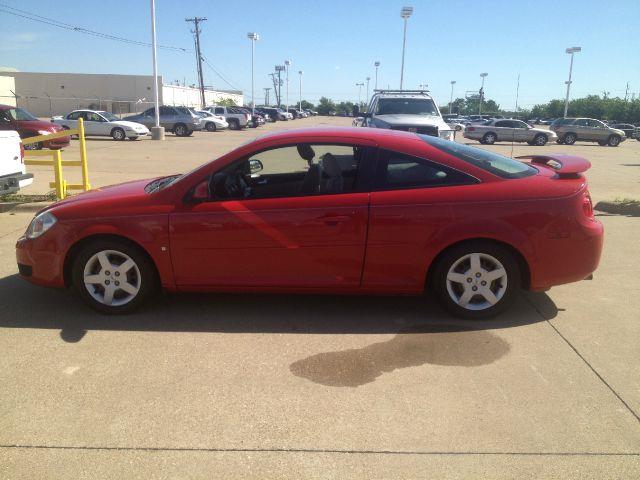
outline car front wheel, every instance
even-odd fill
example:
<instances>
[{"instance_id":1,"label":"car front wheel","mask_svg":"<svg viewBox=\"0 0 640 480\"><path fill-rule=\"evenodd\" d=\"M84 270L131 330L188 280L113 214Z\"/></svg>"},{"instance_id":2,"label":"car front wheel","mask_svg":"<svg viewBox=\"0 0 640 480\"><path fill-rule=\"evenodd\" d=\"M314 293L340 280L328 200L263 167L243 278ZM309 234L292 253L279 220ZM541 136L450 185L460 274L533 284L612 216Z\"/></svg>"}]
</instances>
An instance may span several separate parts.
<instances>
[{"instance_id":1,"label":"car front wheel","mask_svg":"<svg viewBox=\"0 0 640 480\"><path fill-rule=\"evenodd\" d=\"M621 142L621 138L617 135L611 135L608 140L608 145L613 147L617 147L620 143Z\"/></svg>"},{"instance_id":2,"label":"car front wheel","mask_svg":"<svg viewBox=\"0 0 640 480\"><path fill-rule=\"evenodd\" d=\"M534 145L539 146L543 146L547 143L548 139L546 135L542 134L538 134L534 139Z\"/></svg>"},{"instance_id":3,"label":"car front wheel","mask_svg":"<svg viewBox=\"0 0 640 480\"><path fill-rule=\"evenodd\" d=\"M92 243L81 250L74 261L72 274L74 286L84 301L91 307L103 313L113 314L129 312L138 307L156 288L157 282L154 266L146 255L137 248L125 242L104 240L100 240Z\"/></svg>"},{"instance_id":4,"label":"car front wheel","mask_svg":"<svg viewBox=\"0 0 640 480\"><path fill-rule=\"evenodd\" d=\"M460 244L445 252L438 262L432 280L432 285L441 304L455 316L472 319L481 319L493 317L508 308L514 300L521 283L520 271L517 262L509 250L497 244L481 241Z\"/></svg>"},{"instance_id":5,"label":"car front wheel","mask_svg":"<svg viewBox=\"0 0 640 480\"><path fill-rule=\"evenodd\" d=\"M487 144L489 145L494 144L497 139L495 134L493 133L488 133L483 136L482 141L483 144Z\"/></svg>"},{"instance_id":6,"label":"car front wheel","mask_svg":"<svg viewBox=\"0 0 640 480\"><path fill-rule=\"evenodd\" d=\"M123 129L119 128L114 128L111 133L112 138L117 141L122 141L126 139L126 135Z\"/></svg>"}]
</instances>

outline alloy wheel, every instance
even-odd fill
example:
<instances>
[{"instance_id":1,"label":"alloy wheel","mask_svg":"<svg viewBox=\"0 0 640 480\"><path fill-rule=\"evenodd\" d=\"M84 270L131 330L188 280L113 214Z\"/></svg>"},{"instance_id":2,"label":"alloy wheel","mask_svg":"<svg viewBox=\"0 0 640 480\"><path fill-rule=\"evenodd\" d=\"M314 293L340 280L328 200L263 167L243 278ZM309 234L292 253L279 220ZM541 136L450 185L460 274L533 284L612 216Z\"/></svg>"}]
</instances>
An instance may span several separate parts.
<instances>
[{"instance_id":1,"label":"alloy wheel","mask_svg":"<svg viewBox=\"0 0 640 480\"><path fill-rule=\"evenodd\" d=\"M84 266L83 279L86 290L97 302L107 306L122 306L132 301L140 291L142 278L140 270L134 260L124 253L114 250L102 250L91 256Z\"/></svg>"},{"instance_id":2,"label":"alloy wheel","mask_svg":"<svg viewBox=\"0 0 640 480\"><path fill-rule=\"evenodd\" d=\"M490 255L483 253L470 253L463 256L453 263L447 273L446 280L446 289L451 299L459 306L465 309L475 311L484 310L492 307L500 301L507 290L507 271L500 261Z\"/></svg>"}]
</instances>

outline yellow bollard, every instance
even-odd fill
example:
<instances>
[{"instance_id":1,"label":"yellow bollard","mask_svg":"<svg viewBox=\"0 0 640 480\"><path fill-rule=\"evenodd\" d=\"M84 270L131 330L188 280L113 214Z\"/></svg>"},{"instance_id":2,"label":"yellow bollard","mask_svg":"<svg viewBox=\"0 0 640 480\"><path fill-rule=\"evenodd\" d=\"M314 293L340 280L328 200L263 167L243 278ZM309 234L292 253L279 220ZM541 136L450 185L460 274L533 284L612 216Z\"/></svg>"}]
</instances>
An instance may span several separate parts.
<instances>
[{"instance_id":1,"label":"yellow bollard","mask_svg":"<svg viewBox=\"0 0 640 480\"><path fill-rule=\"evenodd\" d=\"M66 192L65 183L62 177L62 161L61 154L60 150L52 150L53 161L55 186L56 191L56 195L58 199L64 199L66 196Z\"/></svg>"},{"instance_id":2,"label":"yellow bollard","mask_svg":"<svg viewBox=\"0 0 640 480\"><path fill-rule=\"evenodd\" d=\"M91 187L89 181L88 169L86 148L85 137L84 125L84 121L81 117L78 121L78 131L80 151L81 162L82 182L83 190L86 191L90 190Z\"/></svg>"}]
</instances>

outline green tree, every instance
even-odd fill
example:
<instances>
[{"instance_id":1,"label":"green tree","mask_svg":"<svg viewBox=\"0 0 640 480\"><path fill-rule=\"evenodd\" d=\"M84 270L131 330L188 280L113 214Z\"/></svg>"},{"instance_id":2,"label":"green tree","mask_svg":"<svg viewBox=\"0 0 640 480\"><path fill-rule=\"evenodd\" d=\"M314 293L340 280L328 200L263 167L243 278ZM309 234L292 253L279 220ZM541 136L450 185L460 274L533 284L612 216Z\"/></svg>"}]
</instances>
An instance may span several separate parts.
<instances>
[{"instance_id":1,"label":"green tree","mask_svg":"<svg viewBox=\"0 0 640 480\"><path fill-rule=\"evenodd\" d=\"M314 104L306 100L302 100L301 105L303 110L314 110Z\"/></svg>"},{"instance_id":2,"label":"green tree","mask_svg":"<svg viewBox=\"0 0 640 480\"><path fill-rule=\"evenodd\" d=\"M336 112L336 106L334 102L330 99L326 97L321 97L317 106L317 110L320 115L328 115L332 112Z\"/></svg>"},{"instance_id":3,"label":"green tree","mask_svg":"<svg viewBox=\"0 0 640 480\"><path fill-rule=\"evenodd\" d=\"M215 103L220 106L225 106L230 107L237 106L236 102L233 99L229 98L222 98L224 99L220 99Z\"/></svg>"}]
</instances>

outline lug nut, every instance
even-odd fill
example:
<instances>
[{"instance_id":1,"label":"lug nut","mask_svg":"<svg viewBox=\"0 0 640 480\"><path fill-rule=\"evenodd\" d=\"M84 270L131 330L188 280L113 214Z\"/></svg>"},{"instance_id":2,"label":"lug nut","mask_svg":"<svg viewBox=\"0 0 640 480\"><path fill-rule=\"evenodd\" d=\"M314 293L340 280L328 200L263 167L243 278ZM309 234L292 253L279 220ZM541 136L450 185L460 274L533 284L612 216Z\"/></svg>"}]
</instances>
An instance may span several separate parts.
<instances>
[{"instance_id":1,"label":"lug nut","mask_svg":"<svg viewBox=\"0 0 640 480\"><path fill-rule=\"evenodd\" d=\"M120 282L119 284L119 281L116 281L114 282L116 286L119 286Z\"/></svg>"},{"instance_id":2,"label":"lug nut","mask_svg":"<svg viewBox=\"0 0 640 480\"><path fill-rule=\"evenodd\" d=\"M477 291L478 287L477 286L473 286L472 289L473 291Z\"/></svg>"},{"instance_id":3,"label":"lug nut","mask_svg":"<svg viewBox=\"0 0 640 480\"><path fill-rule=\"evenodd\" d=\"M121 274L117 271L115 273L116 278L117 277Z\"/></svg>"},{"instance_id":4,"label":"lug nut","mask_svg":"<svg viewBox=\"0 0 640 480\"><path fill-rule=\"evenodd\" d=\"M479 272L477 273L476 273L475 277L476 275L476 279L477 278L481 277L481 273Z\"/></svg>"},{"instance_id":5,"label":"lug nut","mask_svg":"<svg viewBox=\"0 0 640 480\"><path fill-rule=\"evenodd\" d=\"M469 283L472 282L473 279L470 277L468 278L467 279L468 284Z\"/></svg>"},{"instance_id":6,"label":"lug nut","mask_svg":"<svg viewBox=\"0 0 640 480\"><path fill-rule=\"evenodd\" d=\"M486 286L487 282L486 284L486 281L482 281L481 284L482 286Z\"/></svg>"},{"instance_id":7,"label":"lug nut","mask_svg":"<svg viewBox=\"0 0 640 480\"><path fill-rule=\"evenodd\" d=\"M105 275L108 275L106 276L110 275L110 272L109 271L105 271Z\"/></svg>"},{"instance_id":8,"label":"lug nut","mask_svg":"<svg viewBox=\"0 0 640 480\"><path fill-rule=\"evenodd\" d=\"M109 280L105 280L105 285L109 285L110 283L110 281Z\"/></svg>"}]
</instances>

